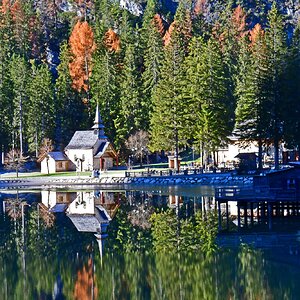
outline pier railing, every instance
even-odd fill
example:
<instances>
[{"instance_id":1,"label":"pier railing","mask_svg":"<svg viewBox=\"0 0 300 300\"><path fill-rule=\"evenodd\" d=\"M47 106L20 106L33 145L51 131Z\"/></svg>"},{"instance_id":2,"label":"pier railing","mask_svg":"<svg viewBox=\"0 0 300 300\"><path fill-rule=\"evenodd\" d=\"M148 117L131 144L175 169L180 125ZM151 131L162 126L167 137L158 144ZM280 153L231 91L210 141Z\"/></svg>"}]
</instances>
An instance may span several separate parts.
<instances>
[{"instance_id":1,"label":"pier railing","mask_svg":"<svg viewBox=\"0 0 300 300\"><path fill-rule=\"evenodd\" d=\"M125 177L147 177L156 176L154 177L160 176L164 176L185 175L189 175L206 174L210 174L217 173L217 169L209 171L205 170L202 168L188 168L186 169L182 169L178 171L176 170L171 169L167 170L151 170L151 169L144 171L126 171L125 173ZM221 170L224 172L228 171L229 173L229 170Z\"/></svg>"},{"instance_id":2,"label":"pier railing","mask_svg":"<svg viewBox=\"0 0 300 300\"><path fill-rule=\"evenodd\" d=\"M227 187L223 188L216 188L215 193L216 200L222 201L253 201L257 200L276 201L293 201L299 199L299 193L294 189L286 189L263 187L253 188L249 189L241 187L232 188Z\"/></svg>"}]
</instances>

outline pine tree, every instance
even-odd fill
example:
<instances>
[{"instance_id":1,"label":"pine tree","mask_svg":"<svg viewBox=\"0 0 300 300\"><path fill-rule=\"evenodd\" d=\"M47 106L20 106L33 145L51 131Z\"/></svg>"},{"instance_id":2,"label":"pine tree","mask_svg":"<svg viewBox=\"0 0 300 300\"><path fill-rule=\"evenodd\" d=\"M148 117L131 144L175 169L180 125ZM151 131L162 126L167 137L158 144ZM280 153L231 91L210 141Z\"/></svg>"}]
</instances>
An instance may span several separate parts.
<instances>
[{"instance_id":1,"label":"pine tree","mask_svg":"<svg viewBox=\"0 0 300 300\"><path fill-rule=\"evenodd\" d=\"M106 35L98 48L93 60L94 67L93 68L93 72L91 78L91 82L92 102L95 107L98 102L102 118L106 127L106 133L113 142L116 137L116 132L115 121L118 117L120 113L120 60L119 55L120 39L117 35L113 35L114 44L112 41L112 32L109 36L109 43Z\"/></svg>"},{"instance_id":2,"label":"pine tree","mask_svg":"<svg viewBox=\"0 0 300 300\"><path fill-rule=\"evenodd\" d=\"M11 90L12 89L9 74L9 62L11 54L12 49L10 44L11 40L11 35L9 35L8 27L2 23L0 26L0 103L1 107L0 112L0 152L8 147L10 140L10 135L9 137L12 121L12 113L13 115L11 100L12 99ZM4 21L6 16L2 14L2 10L0 10L0 18Z\"/></svg>"},{"instance_id":3,"label":"pine tree","mask_svg":"<svg viewBox=\"0 0 300 300\"><path fill-rule=\"evenodd\" d=\"M284 89L282 80L285 73L287 54L287 43L286 34L284 28L283 16L279 12L274 2L268 16L268 27L266 30L266 43L270 62L269 67L269 72L271 76L269 89L271 100L271 105L268 109L272 116L272 122L270 126L273 132L272 136L274 141L274 154L275 168L279 168L279 143L282 136L282 109L284 105L283 91Z\"/></svg>"},{"instance_id":4,"label":"pine tree","mask_svg":"<svg viewBox=\"0 0 300 300\"><path fill-rule=\"evenodd\" d=\"M235 101L234 92L235 88L238 69L237 59L240 53L240 42L241 38L247 34L246 21L246 16L245 12L242 7L238 5L234 10L233 7L233 1L228 1L226 8L222 13L221 18L220 28L219 29L220 33L217 34L221 47L223 54L225 64L226 68L226 76L228 80L228 95L230 99L232 109L231 110L231 119L234 120L234 109L236 105ZM231 126L234 125L232 121Z\"/></svg>"},{"instance_id":5,"label":"pine tree","mask_svg":"<svg viewBox=\"0 0 300 300\"><path fill-rule=\"evenodd\" d=\"M118 2L116 2L108 0L94 0L95 12L95 17L96 23L98 28L101 27L102 33L106 31L109 28L113 28L117 22L120 18L121 13L122 15L122 10L121 10Z\"/></svg>"},{"instance_id":6,"label":"pine tree","mask_svg":"<svg viewBox=\"0 0 300 300\"><path fill-rule=\"evenodd\" d=\"M286 74L284 77L284 92L285 106L286 108L282 110L284 125L284 139L287 143L289 147L297 147L299 152L300 146L300 81L300 24L298 24L295 30L293 35L293 39L288 53L288 57Z\"/></svg>"},{"instance_id":7,"label":"pine tree","mask_svg":"<svg viewBox=\"0 0 300 300\"><path fill-rule=\"evenodd\" d=\"M216 151L226 139L231 129L229 125L230 109L228 106L229 102L227 94L227 82L225 76L225 68L222 55L219 48L218 44L214 39L210 39L206 44L200 37L193 40L190 46L190 53L186 60L186 80L185 97L190 99L189 111L194 111L194 116L189 127L193 129L194 140L203 145L203 149L205 153L212 151Z\"/></svg>"},{"instance_id":8,"label":"pine tree","mask_svg":"<svg viewBox=\"0 0 300 300\"><path fill-rule=\"evenodd\" d=\"M145 69L142 75L142 97L143 101L142 105L143 127L147 130L149 129L150 117L152 113L153 109L153 96L158 83L159 82L161 67L163 59L163 51L162 32L158 32L163 28L159 27L160 23L158 23L160 19L159 15L157 15L157 18L153 18L149 26L150 30L146 49L144 53L144 65Z\"/></svg>"},{"instance_id":9,"label":"pine tree","mask_svg":"<svg viewBox=\"0 0 300 300\"><path fill-rule=\"evenodd\" d=\"M72 87L72 79L69 73L69 64L71 60L71 54L66 42L61 45L60 50L60 63L57 68L58 73L58 77L55 84L55 88L56 92L55 97L56 98L55 105L56 116L55 124L56 122L55 139L56 143L60 145L63 144L71 138L75 130L79 129L86 118L84 107L82 102L80 98L76 92ZM89 124L85 124L85 128L86 126Z\"/></svg>"},{"instance_id":10,"label":"pine tree","mask_svg":"<svg viewBox=\"0 0 300 300\"><path fill-rule=\"evenodd\" d=\"M136 55L136 49L134 44L127 45L124 61L124 64L122 72L122 78L120 88L121 91L120 96L120 112L115 124L117 131L117 139L119 142L119 144L123 144L130 134L138 130L143 129L142 118L142 105L141 101L140 80L138 74L138 59Z\"/></svg>"},{"instance_id":11,"label":"pine tree","mask_svg":"<svg viewBox=\"0 0 300 300\"><path fill-rule=\"evenodd\" d=\"M54 122L54 91L52 83L52 77L46 65L34 66L36 65L32 64L31 71L32 75L28 84L28 93L29 97L27 105L27 132L29 151L34 152L37 158L38 156L39 146L41 143L43 138L53 136Z\"/></svg>"},{"instance_id":12,"label":"pine tree","mask_svg":"<svg viewBox=\"0 0 300 300\"><path fill-rule=\"evenodd\" d=\"M262 148L263 144L268 142L270 138L270 127L271 117L269 113L270 98L268 91L268 85L270 77L268 72L269 66L269 62L264 33L259 24L258 23L250 33L251 43L249 44L248 40L245 39L242 44L242 50L239 57L239 71L236 89L237 105L235 113L236 115L236 133L242 141L246 142L251 141L255 141L258 143L259 151L258 155L259 169L262 169Z\"/></svg>"},{"instance_id":13,"label":"pine tree","mask_svg":"<svg viewBox=\"0 0 300 300\"><path fill-rule=\"evenodd\" d=\"M172 32L170 32L170 38L165 50L165 55L163 64L161 70L161 76L154 94L153 97L153 113L151 117L151 150L173 150L177 156L178 155L179 149L179 145L186 143L185 126L185 119L187 116L185 112L185 104L182 95L183 66L186 50L185 45L186 37L181 23L180 25L175 22Z\"/></svg>"},{"instance_id":14,"label":"pine tree","mask_svg":"<svg viewBox=\"0 0 300 300\"><path fill-rule=\"evenodd\" d=\"M16 0L10 7L10 11L13 23L13 27L14 39L16 43L16 49L19 54L24 57L29 58L30 56L32 47L31 42L32 33L33 27L31 26L31 22L33 15L33 5L32 1L26 1Z\"/></svg>"},{"instance_id":15,"label":"pine tree","mask_svg":"<svg viewBox=\"0 0 300 300\"><path fill-rule=\"evenodd\" d=\"M143 15L143 21L141 31L141 40L143 44L143 47L141 47L145 50L147 49L147 45L152 29L152 27L153 19L157 12L158 4L156 0L149 0L148 2L147 0L147 5Z\"/></svg>"},{"instance_id":16,"label":"pine tree","mask_svg":"<svg viewBox=\"0 0 300 300\"><path fill-rule=\"evenodd\" d=\"M19 139L19 145L18 145L22 155L24 152L24 115L25 115L24 111L24 107L28 98L26 91L28 82L29 75L28 66L24 58L16 55L13 55L11 60L9 69L10 71L10 78L12 83L13 105L13 121L12 140L13 148L15 148L17 143L17 136Z\"/></svg>"}]
</instances>

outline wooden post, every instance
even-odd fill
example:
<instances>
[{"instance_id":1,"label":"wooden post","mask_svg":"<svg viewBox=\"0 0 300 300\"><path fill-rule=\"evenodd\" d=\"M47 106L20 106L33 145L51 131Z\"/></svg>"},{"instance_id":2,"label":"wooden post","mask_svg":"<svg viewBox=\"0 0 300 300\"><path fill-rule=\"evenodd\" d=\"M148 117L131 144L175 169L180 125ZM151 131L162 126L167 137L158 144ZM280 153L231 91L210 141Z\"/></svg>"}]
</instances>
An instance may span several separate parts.
<instances>
[{"instance_id":1,"label":"wooden post","mask_svg":"<svg viewBox=\"0 0 300 300\"><path fill-rule=\"evenodd\" d=\"M260 217L260 202L257 202L257 220L259 223Z\"/></svg>"},{"instance_id":2,"label":"wooden post","mask_svg":"<svg viewBox=\"0 0 300 300\"><path fill-rule=\"evenodd\" d=\"M238 227L239 229L241 224L240 215L240 205L238 204L237 203L238 207Z\"/></svg>"},{"instance_id":3,"label":"wooden post","mask_svg":"<svg viewBox=\"0 0 300 300\"><path fill-rule=\"evenodd\" d=\"M265 202L262 202L261 211L261 218L264 219L265 219Z\"/></svg>"},{"instance_id":4,"label":"wooden post","mask_svg":"<svg viewBox=\"0 0 300 300\"><path fill-rule=\"evenodd\" d=\"M218 216L219 230L223 229L222 228L222 224L221 221L222 223L221 214L221 204L219 200L218 203Z\"/></svg>"},{"instance_id":5,"label":"wooden post","mask_svg":"<svg viewBox=\"0 0 300 300\"><path fill-rule=\"evenodd\" d=\"M250 210L251 218L250 216L251 224L252 226L253 224L254 217L253 210L253 202L251 202L250 205Z\"/></svg>"},{"instance_id":6,"label":"wooden post","mask_svg":"<svg viewBox=\"0 0 300 300\"><path fill-rule=\"evenodd\" d=\"M99 164L100 168L100 170L101 172L103 168L103 164L102 157L100 157L100 166Z\"/></svg>"},{"instance_id":7,"label":"wooden post","mask_svg":"<svg viewBox=\"0 0 300 300\"><path fill-rule=\"evenodd\" d=\"M227 231L229 228L229 210L228 201L226 201L226 217Z\"/></svg>"},{"instance_id":8,"label":"wooden post","mask_svg":"<svg viewBox=\"0 0 300 300\"><path fill-rule=\"evenodd\" d=\"M273 229L272 228L272 203L268 203L267 211L268 215L268 220L269 230Z\"/></svg>"},{"instance_id":9,"label":"wooden post","mask_svg":"<svg viewBox=\"0 0 300 300\"><path fill-rule=\"evenodd\" d=\"M244 224L246 228L247 225L247 202L245 202L244 205Z\"/></svg>"}]
</instances>

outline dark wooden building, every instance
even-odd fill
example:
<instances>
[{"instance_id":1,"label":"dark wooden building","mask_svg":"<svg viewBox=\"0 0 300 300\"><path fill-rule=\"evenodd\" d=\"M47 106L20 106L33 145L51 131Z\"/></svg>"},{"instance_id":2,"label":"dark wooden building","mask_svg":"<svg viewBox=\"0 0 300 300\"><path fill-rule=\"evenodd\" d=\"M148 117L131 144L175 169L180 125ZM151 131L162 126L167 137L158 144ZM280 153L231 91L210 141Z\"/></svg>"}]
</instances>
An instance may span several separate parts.
<instances>
[{"instance_id":1,"label":"dark wooden building","mask_svg":"<svg viewBox=\"0 0 300 300\"><path fill-rule=\"evenodd\" d=\"M263 176L255 176L254 179L254 187L266 186L272 189L285 189L283 190L291 189L295 189L300 192L300 162L293 162L291 163L290 164L290 168L288 168L280 170L272 171Z\"/></svg>"}]
</instances>

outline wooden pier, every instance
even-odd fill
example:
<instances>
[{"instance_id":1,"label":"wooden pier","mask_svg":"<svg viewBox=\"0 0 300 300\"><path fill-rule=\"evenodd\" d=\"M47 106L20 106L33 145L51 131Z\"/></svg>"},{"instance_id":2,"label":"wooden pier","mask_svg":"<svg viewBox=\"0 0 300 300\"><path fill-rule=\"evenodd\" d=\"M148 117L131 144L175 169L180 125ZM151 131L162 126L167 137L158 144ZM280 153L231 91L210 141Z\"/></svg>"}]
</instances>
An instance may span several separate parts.
<instances>
[{"instance_id":1,"label":"wooden pier","mask_svg":"<svg viewBox=\"0 0 300 300\"><path fill-rule=\"evenodd\" d=\"M237 225L239 229L242 225L245 227L253 225L254 221L268 223L269 229L272 229L272 218L275 217L300 216L300 193L294 189L290 189L286 190L263 187L249 189L241 188L217 188L215 195L218 204L219 222L219 230L223 229L223 221L225 216L226 229L228 229L230 220L229 208L230 204L236 203L237 213Z\"/></svg>"}]
</instances>

